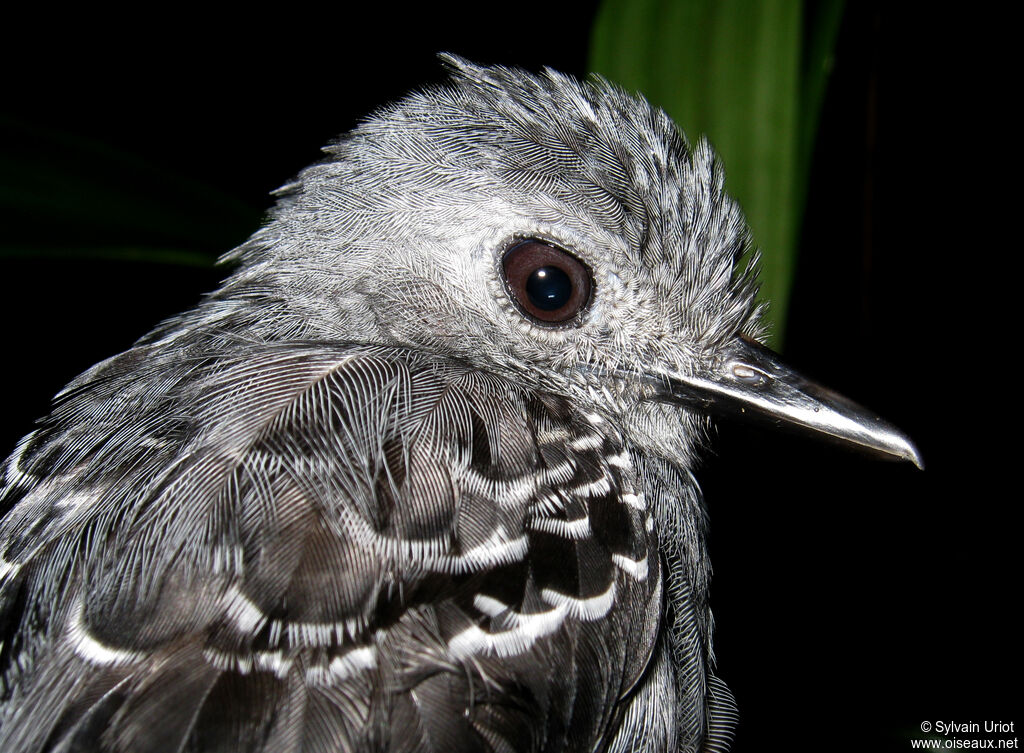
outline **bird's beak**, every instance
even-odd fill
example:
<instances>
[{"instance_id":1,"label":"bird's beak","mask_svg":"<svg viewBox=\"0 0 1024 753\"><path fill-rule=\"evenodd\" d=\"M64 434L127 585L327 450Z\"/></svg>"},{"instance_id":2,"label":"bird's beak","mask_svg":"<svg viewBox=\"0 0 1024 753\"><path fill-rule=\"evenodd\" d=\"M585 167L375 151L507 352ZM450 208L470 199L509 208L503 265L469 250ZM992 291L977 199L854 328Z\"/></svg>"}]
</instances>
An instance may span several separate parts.
<instances>
[{"instance_id":1,"label":"bird's beak","mask_svg":"<svg viewBox=\"0 0 1024 753\"><path fill-rule=\"evenodd\" d=\"M919 452L909 439L892 424L840 395L810 381L784 364L775 353L750 340L737 337L732 340L714 369L690 375L650 373L655 386L653 399L680 404L704 413L762 419L777 425L786 425L827 436L842 443L856 445L887 457L910 461L923 470L923 463Z\"/></svg>"}]
</instances>

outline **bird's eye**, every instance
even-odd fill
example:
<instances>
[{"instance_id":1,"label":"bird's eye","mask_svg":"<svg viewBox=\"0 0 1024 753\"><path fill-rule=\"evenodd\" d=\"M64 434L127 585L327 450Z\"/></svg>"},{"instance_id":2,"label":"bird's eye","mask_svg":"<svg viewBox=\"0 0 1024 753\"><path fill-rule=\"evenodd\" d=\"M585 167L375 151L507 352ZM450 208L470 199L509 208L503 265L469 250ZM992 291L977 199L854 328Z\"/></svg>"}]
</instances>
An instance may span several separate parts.
<instances>
[{"instance_id":1,"label":"bird's eye","mask_svg":"<svg viewBox=\"0 0 1024 753\"><path fill-rule=\"evenodd\" d=\"M592 277L589 268L572 255L547 243L536 240L527 240L514 246L507 251L502 261L503 274L511 296L525 314L541 323L558 324L567 322L576 317L589 303L592 285Z\"/></svg>"}]
</instances>

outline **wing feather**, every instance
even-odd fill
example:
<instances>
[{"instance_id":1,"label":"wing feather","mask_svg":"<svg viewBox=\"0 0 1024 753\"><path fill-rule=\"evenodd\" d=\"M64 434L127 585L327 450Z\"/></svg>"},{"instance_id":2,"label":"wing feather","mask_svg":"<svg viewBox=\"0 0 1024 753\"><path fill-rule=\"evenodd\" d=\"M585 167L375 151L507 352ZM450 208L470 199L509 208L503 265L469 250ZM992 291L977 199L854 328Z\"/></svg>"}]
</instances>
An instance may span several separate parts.
<instances>
[{"instance_id":1,"label":"wing feather","mask_svg":"<svg viewBox=\"0 0 1024 753\"><path fill-rule=\"evenodd\" d=\"M3 709L0 713L0 746L5 750L359 751L590 750L615 721L622 698L635 686L653 654L662 605L657 542L619 436L559 399L466 366L395 349L291 345L166 361L141 348L96 368L65 393L51 417L21 449L4 502L11 510L0 526Z\"/></svg>"}]
</instances>

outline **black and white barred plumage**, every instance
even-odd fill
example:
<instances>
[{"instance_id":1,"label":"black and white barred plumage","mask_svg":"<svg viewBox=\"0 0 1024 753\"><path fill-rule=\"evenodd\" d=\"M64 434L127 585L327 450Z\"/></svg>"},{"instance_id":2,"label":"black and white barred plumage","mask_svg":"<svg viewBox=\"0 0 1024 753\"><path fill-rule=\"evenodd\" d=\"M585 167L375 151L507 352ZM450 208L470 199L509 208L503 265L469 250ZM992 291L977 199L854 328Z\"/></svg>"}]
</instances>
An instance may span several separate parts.
<instances>
[{"instance_id":1,"label":"black and white barred plumage","mask_svg":"<svg viewBox=\"0 0 1024 753\"><path fill-rule=\"evenodd\" d=\"M722 191L722 174L706 144L688 145L663 113L599 80L582 83L549 71L540 76L449 59L451 79L385 109L328 149L329 157L284 189L271 221L230 257L241 265L219 292L83 375L58 396L53 412L18 448L6 466L0 541L0 750L22 753L49 751L727 751L737 717L730 693L713 672L703 502L690 470L707 419L683 398L666 400L658 384L702 378L758 326L752 273L733 269L749 242L741 213ZM501 275L502 254L526 238L566 250L590 270L594 290L579 316L553 327L524 314Z\"/></svg>"}]
</instances>

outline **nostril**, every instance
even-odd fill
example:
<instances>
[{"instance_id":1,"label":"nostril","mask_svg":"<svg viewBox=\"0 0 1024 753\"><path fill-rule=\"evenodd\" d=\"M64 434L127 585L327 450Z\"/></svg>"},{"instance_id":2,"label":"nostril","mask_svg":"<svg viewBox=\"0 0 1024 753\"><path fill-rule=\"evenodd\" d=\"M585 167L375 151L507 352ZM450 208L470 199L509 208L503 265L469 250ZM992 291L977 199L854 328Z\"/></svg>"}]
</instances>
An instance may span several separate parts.
<instances>
[{"instance_id":1,"label":"nostril","mask_svg":"<svg viewBox=\"0 0 1024 753\"><path fill-rule=\"evenodd\" d=\"M730 368L731 373L737 380L750 385L755 385L763 383L768 380L767 374L747 364L741 363L733 363Z\"/></svg>"}]
</instances>

